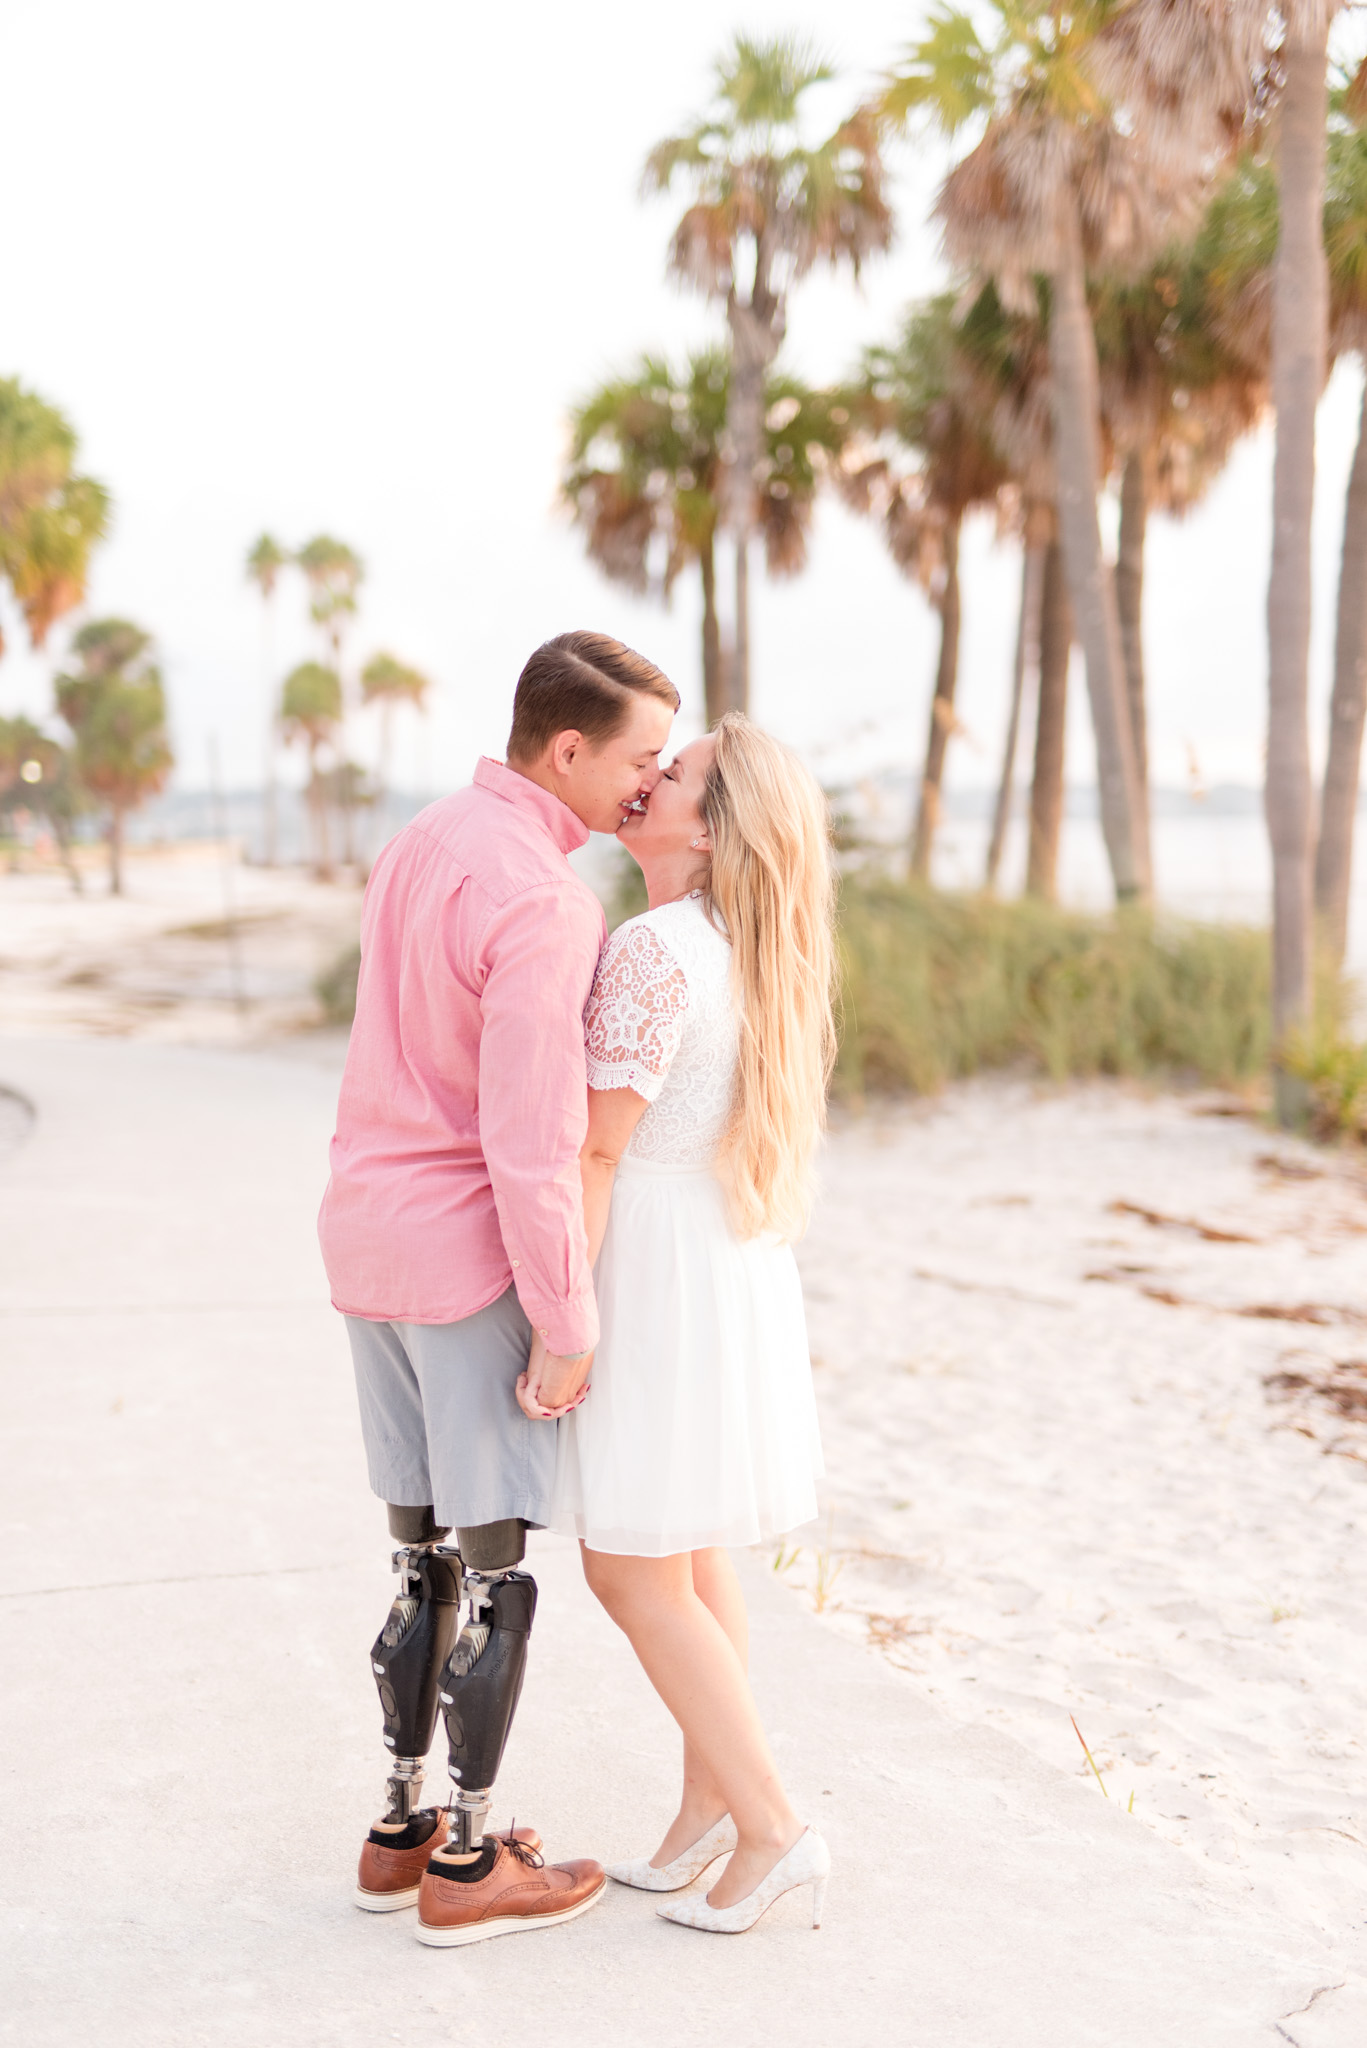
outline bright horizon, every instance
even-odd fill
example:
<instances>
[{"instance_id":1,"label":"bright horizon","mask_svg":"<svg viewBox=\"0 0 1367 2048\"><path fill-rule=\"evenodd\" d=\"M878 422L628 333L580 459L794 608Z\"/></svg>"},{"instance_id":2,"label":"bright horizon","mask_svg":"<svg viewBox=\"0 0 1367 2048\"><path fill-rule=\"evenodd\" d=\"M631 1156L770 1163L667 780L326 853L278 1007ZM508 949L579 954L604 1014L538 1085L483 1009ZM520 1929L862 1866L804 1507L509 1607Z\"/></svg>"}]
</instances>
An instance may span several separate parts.
<instances>
[{"instance_id":1,"label":"bright horizon","mask_svg":"<svg viewBox=\"0 0 1367 2048\"><path fill-rule=\"evenodd\" d=\"M290 546L326 530L356 546L369 570L348 666L385 647L429 672L438 688L427 722L402 721L395 780L423 791L459 785L480 752L501 753L514 679L532 645L567 626L594 625L643 648L680 683L686 731L700 723L697 590L686 576L668 612L603 580L555 500L567 407L648 347L677 354L722 331L721 313L667 283L664 253L678 203L636 197L645 150L707 101L710 62L735 28L806 31L841 67L813 115L829 128L920 27L925 11L872 0L840 11L704 0L666 30L618 0L573 17L540 1L510 17L467 19L426 0L383 16L356 4L246 2L229 18L144 0L119 9L18 0L7 24L11 76L54 84L13 97L0 137L9 190L42 190L7 222L10 288L0 366L64 409L82 436L82 462L114 492L114 536L96 558L90 612L127 614L155 634L167 674L181 788L203 787L212 736L231 786L258 780L263 706L260 604L244 578L244 552L264 527ZM828 500L819 505L807 574L791 584L756 583L754 711L834 782L919 762L933 675L936 623L926 601L894 569L875 530ZM1271 434L1267 426L1241 446L1205 504L1181 524L1154 520L1145 581L1154 779L1168 787L1260 781L1265 713L1265 598L1270 526ZM784 362L813 380L839 376L944 276L927 213L947 154L938 143L894 152L900 242L854 289L847 278L812 277L793 294ZM997 770L1016 620L1019 553L980 518L965 535L960 740L949 750L949 790L988 785ZM1320 412L1311 741L1322 757L1343 504L1363 381L1358 365L1335 372ZM7 607L0 711L48 711L51 662L30 657ZM274 678L316 650L297 579L285 579ZM1074 669L1068 779L1093 781L1092 745L1080 672Z\"/></svg>"}]
</instances>

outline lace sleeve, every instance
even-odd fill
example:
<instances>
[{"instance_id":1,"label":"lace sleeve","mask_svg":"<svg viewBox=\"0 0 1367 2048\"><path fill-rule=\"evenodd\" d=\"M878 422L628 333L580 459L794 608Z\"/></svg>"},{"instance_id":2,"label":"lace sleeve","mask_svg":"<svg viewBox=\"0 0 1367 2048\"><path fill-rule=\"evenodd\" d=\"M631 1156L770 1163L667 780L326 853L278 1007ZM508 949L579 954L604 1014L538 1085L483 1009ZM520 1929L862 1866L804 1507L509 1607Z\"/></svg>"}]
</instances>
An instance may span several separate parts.
<instances>
[{"instance_id":1,"label":"lace sleeve","mask_svg":"<svg viewBox=\"0 0 1367 2048\"><path fill-rule=\"evenodd\" d=\"M631 923L614 934L602 956L587 1007L585 1021L588 1082L599 1091L630 1088L650 1103L657 1098L677 1048L688 1003L688 985L682 968L652 929L642 923Z\"/></svg>"}]
</instances>

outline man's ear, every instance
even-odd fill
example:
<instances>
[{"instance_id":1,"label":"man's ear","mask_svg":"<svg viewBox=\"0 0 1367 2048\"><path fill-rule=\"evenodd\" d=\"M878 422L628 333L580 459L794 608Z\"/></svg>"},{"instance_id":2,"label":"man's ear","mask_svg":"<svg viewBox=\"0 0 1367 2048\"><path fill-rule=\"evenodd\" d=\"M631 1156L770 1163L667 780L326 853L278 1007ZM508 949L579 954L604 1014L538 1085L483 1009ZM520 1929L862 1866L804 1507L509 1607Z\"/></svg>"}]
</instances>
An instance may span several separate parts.
<instances>
[{"instance_id":1,"label":"man's ear","mask_svg":"<svg viewBox=\"0 0 1367 2048\"><path fill-rule=\"evenodd\" d=\"M549 751L549 765L557 776L564 777L570 772L576 753L583 745L583 734L577 730L568 729L556 735L551 743Z\"/></svg>"}]
</instances>

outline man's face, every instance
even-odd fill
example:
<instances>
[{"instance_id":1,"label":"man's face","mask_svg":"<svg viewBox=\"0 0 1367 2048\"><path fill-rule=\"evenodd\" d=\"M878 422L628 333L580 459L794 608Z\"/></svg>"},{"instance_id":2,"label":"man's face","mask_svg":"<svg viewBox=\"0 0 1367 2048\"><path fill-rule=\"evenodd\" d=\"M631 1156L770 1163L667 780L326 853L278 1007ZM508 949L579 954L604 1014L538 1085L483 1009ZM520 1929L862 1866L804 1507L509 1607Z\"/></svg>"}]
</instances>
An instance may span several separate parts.
<instances>
[{"instance_id":1,"label":"man's face","mask_svg":"<svg viewBox=\"0 0 1367 2048\"><path fill-rule=\"evenodd\" d=\"M636 797L649 794L660 778L659 753L668 741L674 715L667 705L649 694L634 695L629 716L620 731L595 747L582 739L566 750L558 741L552 751L559 754L561 793L564 802L591 831L615 834Z\"/></svg>"}]
</instances>

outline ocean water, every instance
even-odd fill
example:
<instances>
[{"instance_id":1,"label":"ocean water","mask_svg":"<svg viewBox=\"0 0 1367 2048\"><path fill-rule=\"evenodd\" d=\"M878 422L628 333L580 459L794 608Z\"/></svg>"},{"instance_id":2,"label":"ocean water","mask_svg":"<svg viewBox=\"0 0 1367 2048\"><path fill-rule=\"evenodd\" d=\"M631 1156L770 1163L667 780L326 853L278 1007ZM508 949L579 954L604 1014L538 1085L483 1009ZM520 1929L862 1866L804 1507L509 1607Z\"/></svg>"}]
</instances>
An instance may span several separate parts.
<instances>
[{"instance_id":1,"label":"ocean water","mask_svg":"<svg viewBox=\"0 0 1367 2048\"><path fill-rule=\"evenodd\" d=\"M1208 806L1182 799L1179 806L1157 803L1152 829L1156 898L1160 908L1197 920L1267 925L1271 914L1271 856L1261 811ZM1075 805L1065 820L1060 845L1059 881L1061 901L1078 908L1101 909L1113 900L1109 867L1098 820ZM950 815L944 820L936 844L932 875L941 886L956 888L981 886L990 826L985 816ZM1367 816L1360 816L1355 839L1355 861L1348 955L1350 972L1367 981ZM1018 893L1024 880L1027 832L1024 816L1011 820L998 888L1007 896Z\"/></svg>"}]
</instances>

